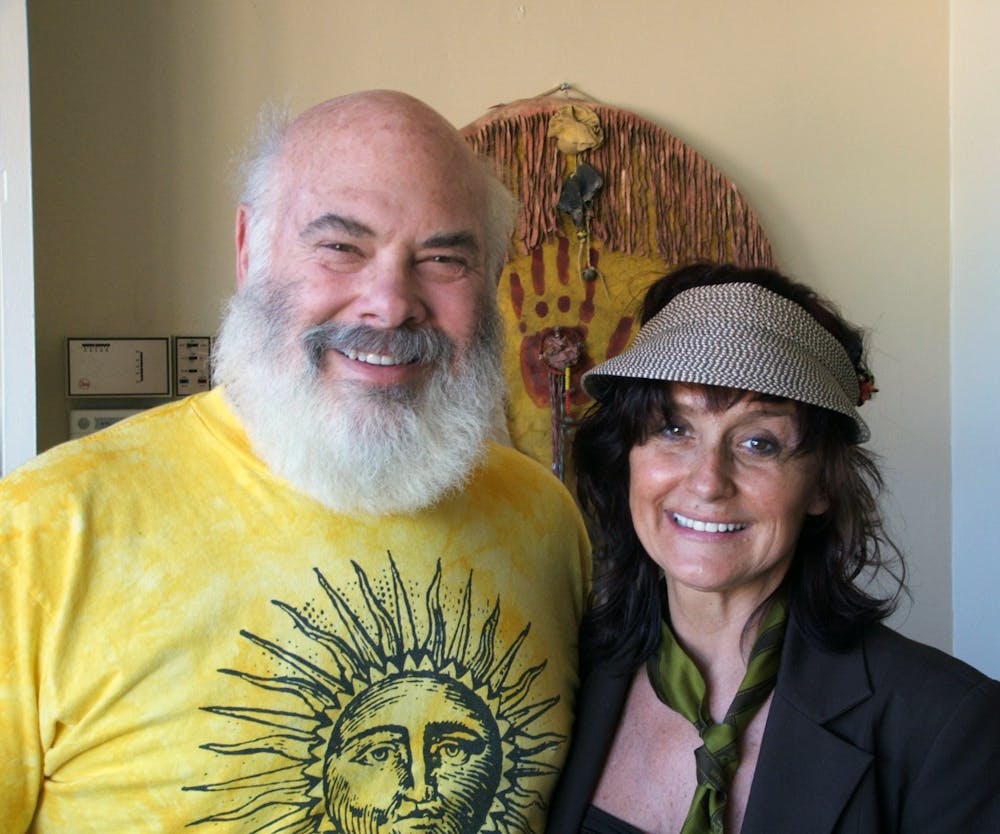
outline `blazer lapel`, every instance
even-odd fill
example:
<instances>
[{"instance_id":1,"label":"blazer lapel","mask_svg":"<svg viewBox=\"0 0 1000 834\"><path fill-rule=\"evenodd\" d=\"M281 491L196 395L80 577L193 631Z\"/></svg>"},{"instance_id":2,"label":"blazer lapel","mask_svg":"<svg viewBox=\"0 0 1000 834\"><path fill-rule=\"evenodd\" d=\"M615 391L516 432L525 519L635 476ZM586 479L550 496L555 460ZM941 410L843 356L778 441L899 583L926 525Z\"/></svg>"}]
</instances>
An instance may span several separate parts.
<instances>
[{"instance_id":1,"label":"blazer lapel","mask_svg":"<svg viewBox=\"0 0 1000 834\"><path fill-rule=\"evenodd\" d=\"M576 706L576 724L573 741L550 806L547 832L577 832L598 781L614 736L619 718L633 675L607 666L598 665L593 667L582 684Z\"/></svg>"},{"instance_id":2,"label":"blazer lapel","mask_svg":"<svg viewBox=\"0 0 1000 834\"><path fill-rule=\"evenodd\" d=\"M770 708L741 834L831 834L872 761L873 756L826 729L829 722L871 698L872 691L860 645L844 653L829 652L813 644L791 618L786 636L779 676Z\"/></svg>"}]
</instances>

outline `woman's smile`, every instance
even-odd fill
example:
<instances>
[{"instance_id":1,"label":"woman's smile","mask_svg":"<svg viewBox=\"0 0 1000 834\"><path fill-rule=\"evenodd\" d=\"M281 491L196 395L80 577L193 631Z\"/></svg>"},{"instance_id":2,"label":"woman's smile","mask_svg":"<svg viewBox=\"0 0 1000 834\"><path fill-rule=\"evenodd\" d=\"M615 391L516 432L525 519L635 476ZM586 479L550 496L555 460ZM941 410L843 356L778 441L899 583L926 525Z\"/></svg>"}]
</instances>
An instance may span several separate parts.
<instances>
[{"instance_id":1,"label":"woman's smile","mask_svg":"<svg viewBox=\"0 0 1000 834\"><path fill-rule=\"evenodd\" d=\"M629 503L636 534L648 554L662 569L672 593L684 587L723 593L746 590L762 598L781 583L792 558L805 515L824 512L827 504L817 485L818 461L815 455L798 453L799 429L794 403L751 394L718 408L709 405L703 387L676 383L672 387L672 406L657 431L631 450Z\"/></svg>"}]
</instances>

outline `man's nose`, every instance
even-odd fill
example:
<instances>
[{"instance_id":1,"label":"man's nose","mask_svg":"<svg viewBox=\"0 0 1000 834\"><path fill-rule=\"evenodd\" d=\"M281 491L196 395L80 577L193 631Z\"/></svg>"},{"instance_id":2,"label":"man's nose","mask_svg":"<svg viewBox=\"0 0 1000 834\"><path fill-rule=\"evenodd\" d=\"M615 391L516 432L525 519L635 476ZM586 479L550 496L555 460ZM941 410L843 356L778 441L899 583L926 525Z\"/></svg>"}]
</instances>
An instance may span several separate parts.
<instances>
[{"instance_id":1,"label":"man's nose","mask_svg":"<svg viewBox=\"0 0 1000 834\"><path fill-rule=\"evenodd\" d=\"M372 263L364 276L358 276L363 283L359 289L358 304L358 314L361 322L374 327L393 328L405 325L419 325L427 319L428 312L419 280L410 264L395 260Z\"/></svg>"}]
</instances>

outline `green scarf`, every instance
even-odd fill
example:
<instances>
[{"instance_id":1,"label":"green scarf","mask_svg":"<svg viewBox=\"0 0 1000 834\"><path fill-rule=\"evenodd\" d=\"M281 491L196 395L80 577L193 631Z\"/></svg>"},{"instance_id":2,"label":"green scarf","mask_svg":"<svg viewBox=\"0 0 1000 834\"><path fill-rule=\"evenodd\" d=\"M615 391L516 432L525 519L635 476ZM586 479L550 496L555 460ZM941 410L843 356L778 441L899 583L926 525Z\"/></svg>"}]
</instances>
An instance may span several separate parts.
<instances>
[{"instance_id":1,"label":"green scarf","mask_svg":"<svg viewBox=\"0 0 1000 834\"><path fill-rule=\"evenodd\" d=\"M749 722L772 691L776 680L787 619L787 609L784 599L776 597L762 623L759 634L751 651L745 676L721 724L713 724L708 710L705 683L697 667L680 646L668 623L663 623L661 644L658 653L650 657L647 667L650 682L659 699L694 724L704 744L695 751L698 784L681 834L723 834L726 803L732 778L739 761L738 741Z\"/></svg>"}]
</instances>

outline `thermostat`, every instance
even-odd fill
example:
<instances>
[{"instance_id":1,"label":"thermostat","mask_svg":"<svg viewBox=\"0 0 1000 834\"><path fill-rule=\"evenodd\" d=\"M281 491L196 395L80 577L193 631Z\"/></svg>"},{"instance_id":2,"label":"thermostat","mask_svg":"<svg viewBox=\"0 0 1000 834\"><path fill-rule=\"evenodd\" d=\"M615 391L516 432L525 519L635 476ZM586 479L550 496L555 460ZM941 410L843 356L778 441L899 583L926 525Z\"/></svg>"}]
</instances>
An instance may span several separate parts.
<instances>
[{"instance_id":1,"label":"thermostat","mask_svg":"<svg viewBox=\"0 0 1000 834\"><path fill-rule=\"evenodd\" d=\"M169 355L169 337L152 338L71 338L67 340L68 395L72 397L103 396L170 396Z\"/></svg>"}]
</instances>

